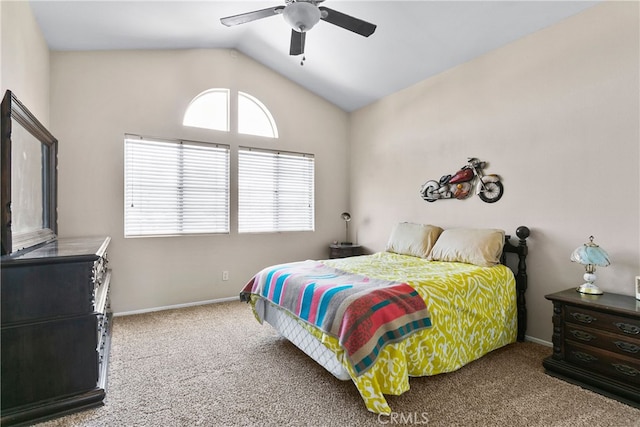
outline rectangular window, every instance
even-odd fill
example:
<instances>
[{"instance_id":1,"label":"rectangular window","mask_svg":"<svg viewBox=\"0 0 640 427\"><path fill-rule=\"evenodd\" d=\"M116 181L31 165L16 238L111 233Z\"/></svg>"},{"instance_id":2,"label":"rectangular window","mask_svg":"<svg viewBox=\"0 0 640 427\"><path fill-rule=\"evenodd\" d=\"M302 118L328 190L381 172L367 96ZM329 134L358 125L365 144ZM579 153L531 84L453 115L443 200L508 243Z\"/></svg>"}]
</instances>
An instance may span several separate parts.
<instances>
[{"instance_id":1,"label":"rectangular window","mask_svg":"<svg viewBox=\"0 0 640 427\"><path fill-rule=\"evenodd\" d=\"M314 156L309 154L289 153L278 151L262 150L240 147L239 151L238 180L239 201L238 212L238 225L240 233L291 231L314 231Z\"/></svg>"},{"instance_id":2,"label":"rectangular window","mask_svg":"<svg viewBox=\"0 0 640 427\"><path fill-rule=\"evenodd\" d=\"M189 141L155 139L125 134L125 237L179 235L209 233L229 233L229 146Z\"/></svg>"}]
</instances>

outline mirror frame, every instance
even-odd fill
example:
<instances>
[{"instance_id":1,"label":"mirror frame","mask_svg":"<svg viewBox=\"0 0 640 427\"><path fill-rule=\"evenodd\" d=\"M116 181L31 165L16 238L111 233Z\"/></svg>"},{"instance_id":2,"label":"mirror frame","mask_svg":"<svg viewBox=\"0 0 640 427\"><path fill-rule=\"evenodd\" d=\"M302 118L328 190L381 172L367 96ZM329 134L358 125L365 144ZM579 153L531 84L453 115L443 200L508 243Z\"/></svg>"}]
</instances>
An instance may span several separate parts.
<instances>
[{"instance_id":1,"label":"mirror frame","mask_svg":"<svg viewBox=\"0 0 640 427\"><path fill-rule=\"evenodd\" d=\"M7 255L19 250L26 249L55 239L57 234L57 149L58 141L18 99L11 91L7 90L1 104L0 166L1 170L0 201L0 234L2 255ZM43 196L42 228L22 233L14 236L12 230L12 218L11 203L12 199L11 138L13 126L20 126L41 143L42 147L42 182Z\"/></svg>"}]
</instances>

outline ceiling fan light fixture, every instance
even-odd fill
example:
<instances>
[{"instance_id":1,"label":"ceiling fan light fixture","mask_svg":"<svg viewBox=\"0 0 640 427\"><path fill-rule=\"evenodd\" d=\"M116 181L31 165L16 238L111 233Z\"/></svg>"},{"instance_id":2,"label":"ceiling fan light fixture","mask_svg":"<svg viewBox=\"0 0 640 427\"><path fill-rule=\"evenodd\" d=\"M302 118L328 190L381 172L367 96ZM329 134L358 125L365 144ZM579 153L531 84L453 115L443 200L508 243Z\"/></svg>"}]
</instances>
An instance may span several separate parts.
<instances>
[{"instance_id":1,"label":"ceiling fan light fixture","mask_svg":"<svg viewBox=\"0 0 640 427\"><path fill-rule=\"evenodd\" d=\"M320 9L315 5L306 1L297 1L288 5L287 5L282 13L285 21L295 30L299 32L304 32L308 31L319 22L321 15Z\"/></svg>"}]
</instances>

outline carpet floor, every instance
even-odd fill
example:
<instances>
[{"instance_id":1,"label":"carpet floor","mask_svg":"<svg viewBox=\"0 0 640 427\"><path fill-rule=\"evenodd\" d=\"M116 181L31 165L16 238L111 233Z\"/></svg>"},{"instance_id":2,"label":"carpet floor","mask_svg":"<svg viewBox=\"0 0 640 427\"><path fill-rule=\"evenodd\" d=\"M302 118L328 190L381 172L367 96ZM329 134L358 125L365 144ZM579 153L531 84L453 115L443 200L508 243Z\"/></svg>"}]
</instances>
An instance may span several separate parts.
<instances>
[{"instance_id":1,"label":"carpet floor","mask_svg":"<svg viewBox=\"0 0 640 427\"><path fill-rule=\"evenodd\" d=\"M268 324L260 325L254 318L248 305L238 302L222 303L115 318L113 324L107 395L103 406L38 424L39 427L82 426L353 426L396 425L463 426L640 426L640 410L544 374L541 361L551 353L551 349L534 343L516 343L497 350L453 373L410 379L411 390L400 396L388 396L388 402L394 412L391 417L379 416L367 411L353 382L336 379L277 333Z\"/></svg>"}]
</instances>

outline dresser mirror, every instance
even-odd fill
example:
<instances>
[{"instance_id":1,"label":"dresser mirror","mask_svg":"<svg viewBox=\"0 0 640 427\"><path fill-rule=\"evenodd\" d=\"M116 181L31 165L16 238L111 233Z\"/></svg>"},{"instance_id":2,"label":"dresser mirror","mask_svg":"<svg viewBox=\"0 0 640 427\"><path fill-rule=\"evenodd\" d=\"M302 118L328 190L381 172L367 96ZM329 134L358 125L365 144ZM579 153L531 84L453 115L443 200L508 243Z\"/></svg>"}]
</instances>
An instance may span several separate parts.
<instances>
[{"instance_id":1,"label":"dresser mirror","mask_svg":"<svg viewBox=\"0 0 640 427\"><path fill-rule=\"evenodd\" d=\"M55 239L57 231L57 140L17 98L11 91L7 90L2 101L1 110L1 157L0 161L1 173L0 197L1 201L1 254L5 255Z\"/></svg>"}]
</instances>

